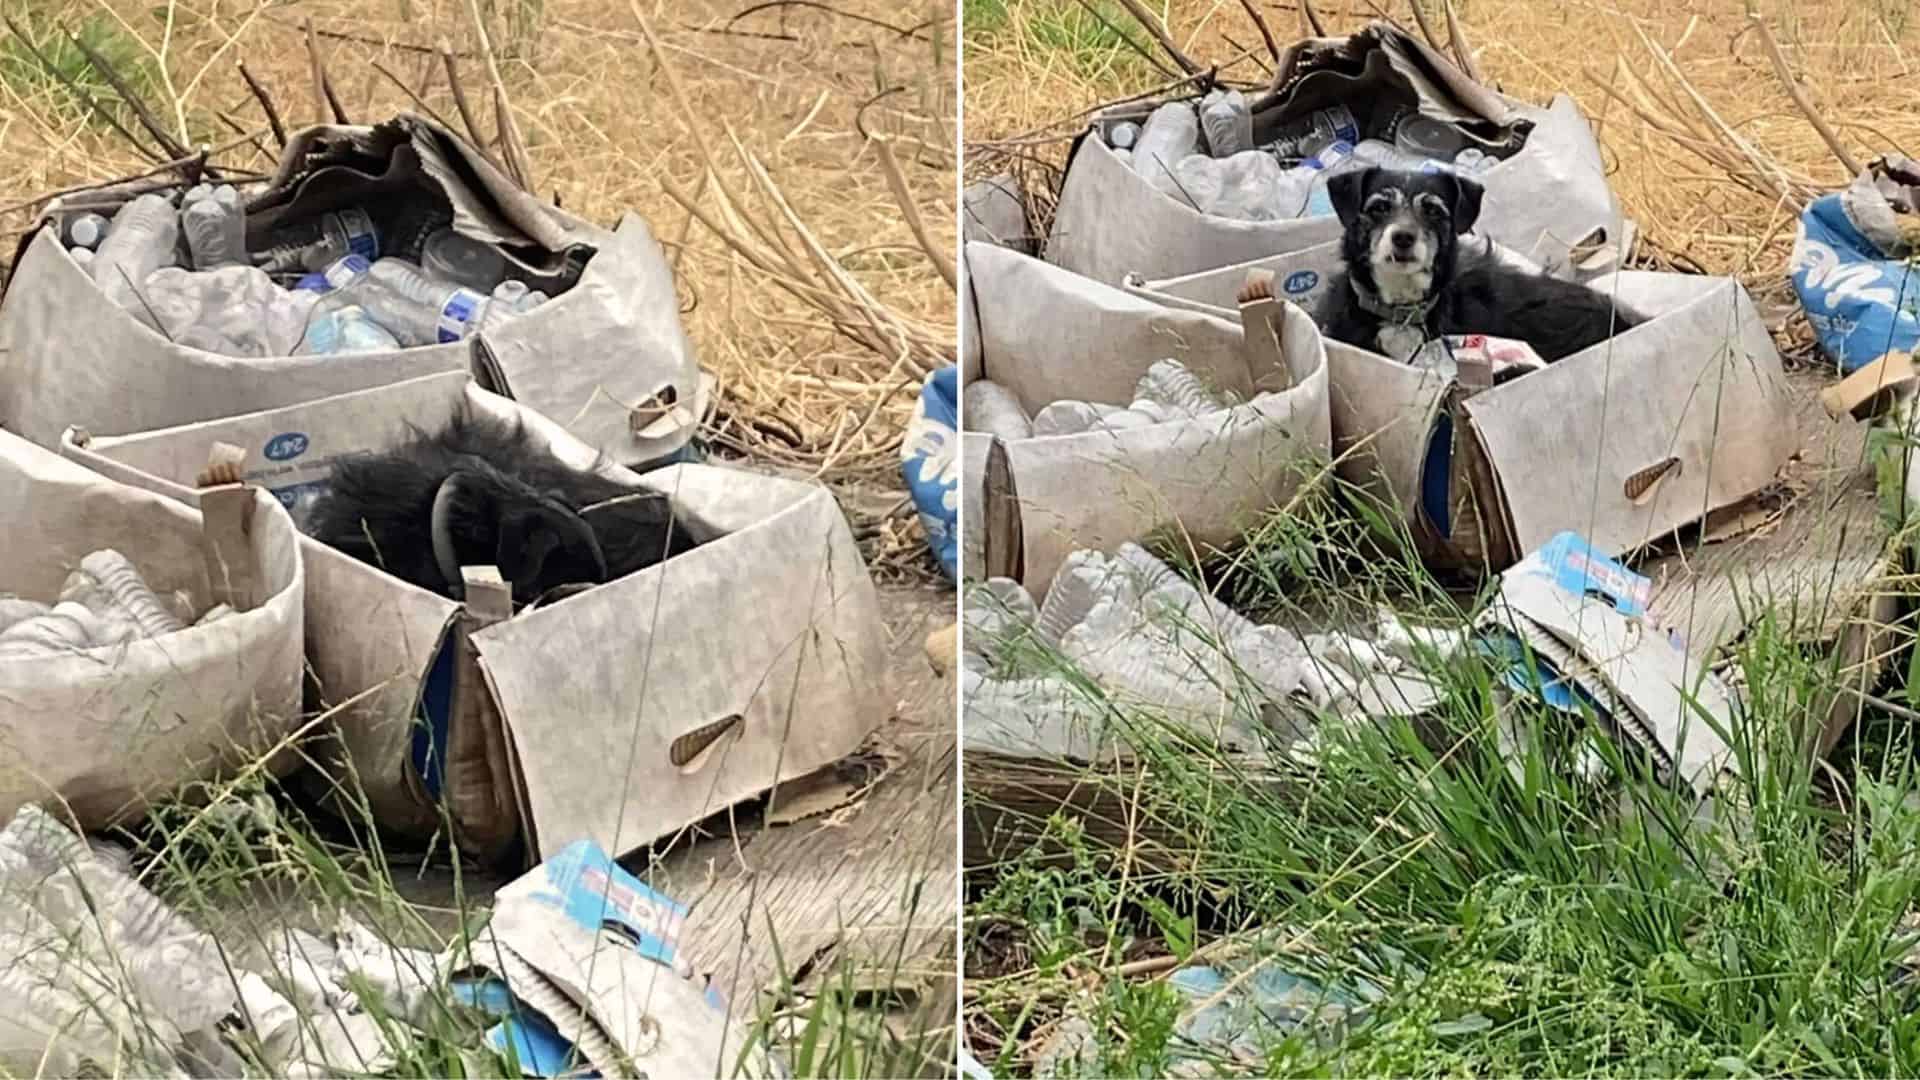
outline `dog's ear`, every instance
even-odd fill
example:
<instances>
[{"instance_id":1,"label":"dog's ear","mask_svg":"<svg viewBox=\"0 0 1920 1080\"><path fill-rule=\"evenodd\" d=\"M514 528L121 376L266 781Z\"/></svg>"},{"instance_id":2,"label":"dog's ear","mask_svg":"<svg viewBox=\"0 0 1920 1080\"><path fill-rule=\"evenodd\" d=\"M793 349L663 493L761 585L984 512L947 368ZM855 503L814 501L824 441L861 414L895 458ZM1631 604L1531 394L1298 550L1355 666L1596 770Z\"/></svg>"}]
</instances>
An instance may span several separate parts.
<instances>
[{"instance_id":1,"label":"dog's ear","mask_svg":"<svg viewBox=\"0 0 1920 1080\"><path fill-rule=\"evenodd\" d=\"M517 506L505 511L499 524L496 564L504 577L514 585L516 592L535 592L552 563L559 564L558 554L564 553L567 563L552 567L571 581L586 573L595 584L605 580L606 566L594 533L579 516L556 504L543 503L530 506Z\"/></svg>"},{"instance_id":2,"label":"dog's ear","mask_svg":"<svg viewBox=\"0 0 1920 1080\"><path fill-rule=\"evenodd\" d=\"M1343 226L1349 226L1358 217L1365 198L1365 194L1373 177L1379 170L1377 166L1369 165L1363 168L1345 170L1336 173L1328 178L1326 188L1329 200L1338 219Z\"/></svg>"},{"instance_id":3,"label":"dog's ear","mask_svg":"<svg viewBox=\"0 0 1920 1080\"><path fill-rule=\"evenodd\" d=\"M1476 222L1480 212L1485 189L1473 178L1455 175L1451 178L1455 189L1452 205L1451 219L1455 233L1465 235Z\"/></svg>"}]
</instances>

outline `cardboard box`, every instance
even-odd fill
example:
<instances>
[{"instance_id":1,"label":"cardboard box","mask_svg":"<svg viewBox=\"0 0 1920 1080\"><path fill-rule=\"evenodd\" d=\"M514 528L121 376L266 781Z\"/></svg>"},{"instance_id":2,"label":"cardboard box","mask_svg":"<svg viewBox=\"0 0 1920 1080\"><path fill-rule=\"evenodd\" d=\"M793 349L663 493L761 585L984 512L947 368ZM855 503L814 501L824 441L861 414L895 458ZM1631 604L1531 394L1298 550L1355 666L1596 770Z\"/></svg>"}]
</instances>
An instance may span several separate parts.
<instances>
[{"instance_id":1,"label":"cardboard box","mask_svg":"<svg viewBox=\"0 0 1920 1080\"><path fill-rule=\"evenodd\" d=\"M1460 383L1339 342L1326 341L1335 447L1341 477L1401 510L1416 546L1435 565L1496 573L1570 526L1579 529L1601 550L1621 557L1766 488L1799 445L1779 355L1749 296L1735 279L1628 271L1598 279L1591 285L1652 318L1648 322L1523 378L1475 392ZM1281 296L1316 294L1331 271L1324 251L1284 256L1164 281L1133 281L1131 291L1187 312L1225 314L1248 270L1272 271Z\"/></svg>"},{"instance_id":2,"label":"cardboard box","mask_svg":"<svg viewBox=\"0 0 1920 1080\"><path fill-rule=\"evenodd\" d=\"M508 620L423 590L305 537L299 542L307 568L307 647L323 706L336 707L343 753L330 778L352 787L349 763L381 824L424 833L437 828L443 797L463 838L484 851L503 851L518 831L532 854L550 854L585 836L616 852L629 850L849 754L885 716L884 643L876 592L839 506L822 486L710 466L678 465L641 476L616 466L602 467L627 484L665 492L726 535L664 563ZM158 431L110 437L69 430L62 451L96 469L192 502L191 480L216 442L249 449L246 479L286 496L325 480L337 456L392 446L410 424L434 430L460 407L521 419L564 463L593 468L595 452L549 421L451 372L301 405Z\"/></svg>"},{"instance_id":3,"label":"cardboard box","mask_svg":"<svg viewBox=\"0 0 1920 1080\"><path fill-rule=\"evenodd\" d=\"M323 126L295 132L276 178L248 201L250 243L264 244L275 215L309 216L366 198L393 198L395 178L442 193L453 205L455 224L466 236L555 252L554 261L587 260L576 284L538 308L485 332L483 350L464 342L360 354L237 359L175 344L106 298L47 227L24 244L0 300L0 425L51 449L69 423L102 432L147 431L295 404L444 371L472 371L482 386L556 419L565 429L619 463L636 465L663 458L688 443L704 410L698 360L681 323L671 266L643 220L629 213L613 232L580 220L518 189L471 147L430 121L407 116L379 127ZM43 220L86 209L112 216L126 192L81 192L49 206ZM321 183L308 183L314 170L326 173Z\"/></svg>"},{"instance_id":4,"label":"cardboard box","mask_svg":"<svg viewBox=\"0 0 1920 1080\"><path fill-rule=\"evenodd\" d=\"M197 614L224 602L235 613L200 625L103 649L0 660L0 820L9 819L24 804L54 796L88 829L139 816L150 800L174 794L181 786L250 764L292 736L301 723L302 613L305 578L292 523L273 498L236 487L209 490L203 512L101 476L6 431L0 434L0 593L51 603L74 567L91 552L112 548L128 558L157 595L186 590ZM282 753L269 766L290 768L293 756Z\"/></svg>"},{"instance_id":5,"label":"cardboard box","mask_svg":"<svg viewBox=\"0 0 1920 1080\"><path fill-rule=\"evenodd\" d=\"M1395 28L1376 23L1350 38L1305 40L1291 47L1269 91L1252 103L1255 141L1267 137L1279 123L1329 105L1386 96L1421 99L1425 111L1504 131L1532 125L1522 149L1477 177L1486 189L1481 221L1488 236L1567 276L1589 277L1615 270L1628 229L1606 179L1605 165L1593 132L1570 97L1559 95L1544 109L1514 101L1473 82L1431 48ZM1153 187L1110 149L1101 132L1123 119L1141 123L1159 101L1110 108L1098 115L1072 148L1045 251L1047 261L1104 282L1118 285L1127 273L1158 280L1260 257L1302 250L1339 238L1340 226L1333 216L1254 222L1206 215Z\"/></svg>"},{"instance_id":6,"label":"cardboard box","mask_svg":"<svg viewBox=\"0 0 1920 1080\"><path fill-rule=\"evenodd\" d=\"M1318 331L1299 309L1280 304L1250 336L1233 320L1176 311L1002 248L976 242L964 248L974 323L965 329L979 341L979 375L1008 387L1030 414L1062 398L1126 405L1141 375L1159 359L1176 358L1208 385L1241 403L1204 416L1127 430L1005 440L975 430L962 435L969 509L966 530L987 576L1014 577L1041 596L1064 557L1077 548L1108 550L1166 528L1202 548L1231 546L1266 513L1283 504L1322 468L1330 447L1326 367Z\"/></svg>"}]
</instances>

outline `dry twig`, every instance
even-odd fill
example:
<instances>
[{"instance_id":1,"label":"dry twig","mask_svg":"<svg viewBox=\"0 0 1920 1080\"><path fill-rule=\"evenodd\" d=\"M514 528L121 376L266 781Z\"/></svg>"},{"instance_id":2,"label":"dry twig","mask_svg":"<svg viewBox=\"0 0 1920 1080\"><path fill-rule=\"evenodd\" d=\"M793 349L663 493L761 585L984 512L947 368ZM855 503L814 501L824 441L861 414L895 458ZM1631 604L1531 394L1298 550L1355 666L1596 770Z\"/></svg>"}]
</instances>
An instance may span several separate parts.
<instances>
[{"instance_id":1,"label":"dry twig","mask_svg":"<svg viewBox=\"0 0 1920 1080\"><path fill-rule=\"evenodd\" d=\"M278 144L283 148L287 145L288 135L278 111L268 91L256 78L242 61L237 64L239 73L251 92L262 108L272 133Z\"/></svg>"}]
</instances>

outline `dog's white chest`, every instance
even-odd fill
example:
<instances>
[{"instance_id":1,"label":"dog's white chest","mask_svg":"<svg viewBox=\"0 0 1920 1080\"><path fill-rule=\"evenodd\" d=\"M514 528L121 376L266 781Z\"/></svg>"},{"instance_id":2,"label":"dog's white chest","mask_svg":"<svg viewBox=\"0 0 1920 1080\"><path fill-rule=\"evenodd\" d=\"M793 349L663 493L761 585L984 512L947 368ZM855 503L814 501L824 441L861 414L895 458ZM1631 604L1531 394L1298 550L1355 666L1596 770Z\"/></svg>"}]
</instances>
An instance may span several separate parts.
<instances>
[{"instance_id":1,"label":"dog's white chest","mask_svg":"<svg viewBox=\"0 0 1920 1080\"><path fill-rule=\"evenodd\" d=\"M1383 355L1403 363L1408 362L1424 343L1425 339L1424 331L1420 326L1403 324L1387 324L1380 327L1376 335L1376 343Z\"/></svg>"}]
</instances>

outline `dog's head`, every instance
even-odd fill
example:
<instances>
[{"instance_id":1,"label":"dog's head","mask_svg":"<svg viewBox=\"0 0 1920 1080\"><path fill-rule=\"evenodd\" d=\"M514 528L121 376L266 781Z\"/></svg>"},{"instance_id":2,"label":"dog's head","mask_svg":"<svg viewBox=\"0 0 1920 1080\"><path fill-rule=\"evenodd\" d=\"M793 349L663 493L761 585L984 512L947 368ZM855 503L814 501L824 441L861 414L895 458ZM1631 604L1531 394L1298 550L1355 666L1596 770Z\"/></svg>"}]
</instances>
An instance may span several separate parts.
<instances>
[{"instance_id":1,"label":"dog's head","mask_svg":"<svg viewBox=\"0 0 1920 1080\"><path fill-rule=\"evenodd\" d=\"M1343 253L1351 276L1391 304L1415 303L1438 291L1452 274L1456 237L1467 232L1477 220L1484 191L1477 182L1445 170L1429 173L1393 171L1372 166L1338 173L1328 180L1328 197L1343 228Z\"/></svg>"}]
</instances>

